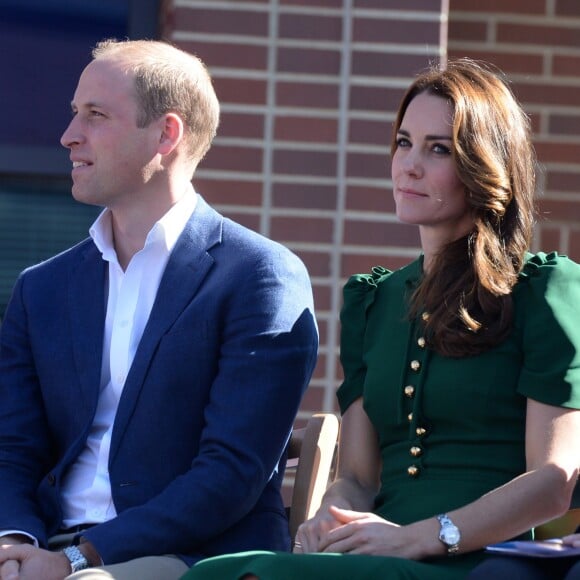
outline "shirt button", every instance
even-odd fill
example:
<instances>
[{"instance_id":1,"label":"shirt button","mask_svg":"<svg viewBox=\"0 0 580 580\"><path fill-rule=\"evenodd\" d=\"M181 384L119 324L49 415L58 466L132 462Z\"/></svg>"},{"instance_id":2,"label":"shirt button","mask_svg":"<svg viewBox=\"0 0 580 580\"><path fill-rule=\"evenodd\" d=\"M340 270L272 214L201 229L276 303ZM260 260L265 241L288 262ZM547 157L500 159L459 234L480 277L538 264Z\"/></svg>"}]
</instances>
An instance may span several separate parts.
<instances>
[{"instance_id":1,"label":"shirt button","mask_svg":"<svg viewBox=\"0 0 580 580\"><path fill-rule=\"evenodd\" d=\"M413 413L409 413L407 417L408 421L411 422L412 422L413 418Z\"/></svg>"},{"instance_id":2,"label":"shirt button","mask_svg":"<svg viewBox=\"0 0 580 580\"><path fill-rule=\"evenodd\" d=\"M414 465L412 465L407 468L407 472L410 477L416 477L418 476L420 471L418 467Z\"/></svg>"},{"instance_id":3,"label":"shirt button","mask_svg":"<svg viewBox=\"0 0 580 580\"><path fill-rule=\"evenodd\" d=\"M426 322L427 321L428 321L430 316L428 312L423 312L421 316L422 320Z\"/></svg>"},{"instance_id":4,"label":"shirt button","mask_svg":"<svg viewBox=\"0 0 580 580\"><path fill-rule=\"evenodd\" d=\"M411 369L416 372L420 369L421 365L419 361L417 360L413 360L412 362L411 360L410 367Z\"/></svg>"},{"instance_id":5,"label":"shirt button","mask_svg":"<svg viewBox=\"0 0 580 580\"><path fill-rule=\"evenodd\" d=\"M422 427L417 427L416 430L416 435L418 436L422 436L426 434L426 429Z\"/></svg>"},{"instance_id":6,"label":"shirt button","mask_svg":"<svg viewBox=\"0 0 580 580\"><path fill-rule=\"evenodd\" d=\"M419 337L417 341L417 343L420 348L424 348L426 344L426 341L424 337Z\"/></svg>"},{"instance_id":7,"label":"shirt button","mask_svg":"<svg viewBox=\"0 0 580 580\"><path fill-rule=\"evenodd\" d=\"M422 450L421 448L417 446L414 446L410 448L410 453L413 457L417 457L421 455L422 455Z\"/></svg>"},{"instance_id":8,"label":"shirt button","mask_svg":"<svg viewBox=\"0 0 580 580\"><path fill-rule=\"evenodd\" d=\"M404 392L405 396L409 398L413 398L415 390L415 388L411 385L407 385L406 387L405 385Z\"/></svg>"}]
</instances>

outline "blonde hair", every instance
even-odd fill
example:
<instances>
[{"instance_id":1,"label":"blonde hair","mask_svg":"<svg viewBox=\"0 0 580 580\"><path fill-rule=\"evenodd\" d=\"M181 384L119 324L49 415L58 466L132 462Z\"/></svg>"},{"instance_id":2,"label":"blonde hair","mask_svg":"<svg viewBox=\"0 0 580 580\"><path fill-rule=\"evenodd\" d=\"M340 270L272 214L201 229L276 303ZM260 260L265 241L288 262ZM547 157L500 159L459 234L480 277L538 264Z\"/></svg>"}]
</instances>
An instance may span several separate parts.
<instances>
[{"instance_id":1,"label":"blonde hair","mask_svg":"<svg viewBox=\"0 0 580 580\"><path fill-rule=\"evenodd\" d=\"M411 298L411 312L414 316L424 309L430 313L426 326L431 348L446 356L465 356L485 351L501 342L511 330L513 314L511 292L521 269L531 240L535 213L534 206L536 158L531 140L529 120L501 75L486 64L468 59L459 59L449 63L444 70L433 68L418 76L403 97L394 126L392 152L396 150L396 135L409 104L418 94L428 93L445 99L453 108L453 154L458 175L465 188L467 201L474 219L474 230L466 237L448 244L438 256Z\"/></svg>"},{"instance_id":2,"label":"blonde hair","mask_svg":"<svg viewBox=\"0 0 580 580\"><path fill-rule=\"evenodd\" d=\"M116 59L133 75L136 98L140 111L137 121L138 127L144 127L168 112L173 112L180 116L185 126L185 139L189 156L197 164L208 151L216 134L219 123L220 108L208 71L200 59L165 42L148 40L122 41L110 39L98 43L92 51L93 59Z\"/></svg>"}]
</instances>

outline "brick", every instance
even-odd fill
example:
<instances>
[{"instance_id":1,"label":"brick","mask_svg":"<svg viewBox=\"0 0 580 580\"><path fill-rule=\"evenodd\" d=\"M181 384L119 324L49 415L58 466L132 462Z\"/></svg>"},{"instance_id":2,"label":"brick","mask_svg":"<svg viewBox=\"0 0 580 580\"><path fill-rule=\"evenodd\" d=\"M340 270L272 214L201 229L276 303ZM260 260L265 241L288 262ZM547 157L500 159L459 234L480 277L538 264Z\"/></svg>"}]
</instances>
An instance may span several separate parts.
<instances>
[{"instance_id":1,"label":"brick","mask_svg":"<svg viewBox=\"0 0 580 580\"><path fill-rule=\"evenodd\" d=\"M354 7L357 8L372 9L399 10L407 12L411 11L418 12L424 11L431 12L442 12L442 0L413 0L412 4L407 0L390 0L386 3L385 0L354 0Z\"/></svg>"},{"instance_id":2,"label":"brick","mask_svg":"<svg viewBox=\"0 0 580 580\"><path fill-rule=\"evenodd\" d=\"M554 190L568 192L576 192L580 193L580 164L575 171L556 171L548 170L546 177L546 189L549 191Z\"/></svg>"},{"instance_id":3,"label":"brick","mask_svg":"<svg viewBox=\"0 0 580 580\"><path fill-rule=\"evenodd\" d=\"M526 24L498 23L497 28L497 41L513 44L531 44L536 46L567 47L580 48L580 34L578 28L574 28L551 26L537 26Z\"/></svg>"},{"instance_id":4,"label":"brick","mask_svg":"<svg viewBox=\"0 0 580 580\"><path fill-rule=\"evenodd\" d=\"M267 12L260 12L253 10L214 10L203 8L176 7L173 15L176 30L186 30L190 32L201 32L206 33L210 31L215 34L226 34L268 37L269 19Z\"/></svg>"},{"instance_id":5,"label":"brick","mask_svg":"<svg viewBox=\"0 0 580 580\"><path fill-rule=\"evenodd\" d=\"M381 266L393 271L398 269L411 262L414 258L391 256L386 255L384 256L371 255L349 254L347 253L342 256L341 267L341 275L346 278L358 273L370 273L374 266ZM417 257L420 251L418 249Z\"/></svg>"},{"instance_id":6,"label":"brick","mask_svg":"<svg viewBox=\"0 0 580 580\"><path fill-rule=\"evenodd\" d=\"M310 413L322 411L324 401L325 391L323 387L315 386L310 385L306 391L300 407L303 410L308 410Z\"/></svg>"},{"instance_id":7,"label":"brick","mask_svg":"<svg viewBox=\"0 0 580 580\"><path fill-rule=\"evenodd\" d=\"M313 288L315 311L328 311L331 306L331 290L328 286L319 284L314 284Z\"/></svg>"},{"instance_id":8,"label":"brick","mask_svg":"<svg viewBox=\"0 0 580 580\"><path fill-rule=\"evenodd\" d=\"M451 14L456 8L462 12L481 13L486 13L495 14L495 13L532 15L545 14L546 8L546 0L525 0L525 3L521 0L465 0L455 1L451 0Z\"/></svg>"},{"instance_id":9,"label":"brick","mask_svg":"<svg viewBox=\"0 0 580 580\"><path fill-rule=\"evenodd\" d=\"M260 224L261 220L259 215L253 214L243 213L229 212L225 212L224 215L229 218L238 223L256 232L260 232Z\"/></svg>"},{"instance_id":10,"label":"brick","mask_svg":"<svg viewBox=\"0 0 580 580\"><path fill-rule=\"evenodd\" d=\"M339 8L343 8L343 0L279 0L279 3L282 5L305 6L310 8L311 7Z\"/></svg>"},{"instance_id":11,"label":"brick","mask_svg":"<svg viewBox=\"0 0 580 580\"><path fill-rule=\"evenodd\" d=\"M344 232L344 243L351 245L359 245L379 247L384 246L415 247L419 244L418 228L407 224L375 222L350 219L345 223Z\"/></svg>"},{"instance_id":12,"label":"brick","mask_svg":"<svg viewBox=\"0 0 580 580\"><path fill-rule=\"evenodd\" d=\"M567 253L569 257L575 261L580 263L580 231L576 229L570 232L569 239L569 247Z\"/></svg>"},{"instance_id":13,"label":"brick","mask_svg":"<svg viewBox=\"0 0 580 580\"><path fill-rule=\"evenodd\" d=\"M272 194L274 205L281 208L294 208L315 209L332 210L336 209L337 201L337 186L333 185L329 186L306 183L277 183L275 182L273 186L273 194Z\"/></svg>"},{"instance_id":14,"label":"brick","mask_svg":"<svg viewBox=\"0 0 580 580\"><path fill-rule=\"evenodd\" d=\"M320 352L313 374L313 378L324 378L326 374L326 354Z\"/></svg>"},{"instance_id":15,"label":"brick","mask_svg":"<svg viewBox=\"0 0 580 580\"><path fill-rule=\"evenodd\" d=\"M279 71L287 73L314 74L334 75L338 76L340 72L341 54L339 50L333 50L309 48L301 48L281 47L278 49L277 68Z\"/></svg>"},{"instance_id":16,"label":"brick","mask_svg":"<svg viewBox=\"0 0 580 580\"><path fill-rule=\"evenodd\" d=\"M349 123L349 143L361 143L385 146L385 154L387 148L390 144L393 125L392 121L384 120L351 119Z\"/></svg>"},{"instance_id":17,"label":"brick","mask_svg":"<svg viewBox=\"0 0 580 580\"><path fill-rule=\"evenodd\" d=\"M542 54L529 54L507 53L499 52L492 47L488 50L476 50L470 49L468 56L473 59L485 61L500 69L507 74L528 74L541 75L543 72L543 58ZM466 56L465 50L449 50L449 58L453 59Z\"/></svg>"},{"instance_id":18,"label":"brick","mask_svg":"<svg viewBox=\"0 0 580 580\"><path fill-rule=\"evenodd\" d=\"M338 137L338 119L334 118L308 117L288 116L277 116L275 119L275 139L281 141L304 141L336 144Z\"/></svg>"},{"instance_id":19,"label":"brick","mask_svg":"<svg viewBox=\"0 0 580 580\"><path fill-rule=\"evenodd\" d=\"M342 27L343 21L341 18L333 16L319 16L311 14L281 14L279 21L279 34L280 38L300 39L318 41L329 41L340 42L342 39Z\"/></svg>"},{"instance_id":20,"label":"brick","mask_svg":"<svg viewBox=\"0 0 580 580\"><path fill-rule=\"evenodd\" d=\"M317 151L304 151L277 149L274 153L273 166L274 164L274 172L280 174L323 176L327 177L336 175L337 167L337 154L333 152Z\"/></svg>"},{"instance_id":21,"label":"brick","mask_svg":"<svg viewBox=\"0 0 580 580\"><path fill-rule=\"evenodd\" d=\"M562 55L555 54L553 58L553 64L552 66L553 74L557 76L570 76L577 77L580 70L580 56Z\"/></svg>"},{"instance_id":22,"label":"brick","mask_svg":"<svg viewBox=\"0 0 580 580\"><path fill-rule=\"evenodd\" d=\"M537 229L538 234L539 248L543 251L547 252L554 251L560 251L562 246L561 233L560 228L546 225L540 225Z\"/></svg>"},{"instance_id":23,"label":"brick","mask_svg":"<svg viewBox=\"0 0 580 580\"><path fill-rule=\"evenodd\" d=\"M221 103L251 104L258 105L263 105L266 101L266 81L260 80L233 78L225 78L214 75L213 82L217 95Z\"/></svg>"},{"instance_id":24,"label":"brick","mask_svg":"<svg viewBox=\"0 0 580 580\"><path fill-rule=\"evenodd\" d=\"M580 144L558 143L548 143L536 141L535 146L536 151L539 161L543 163L551 162L562 163L570 163L577 164L580 159Z\"/></svg>"},{"instance_id":25,"label":"brick","mask_svg":"<svg viewBox=\"0 0 580 580\"><path fill-rule=\"evenodd\" d=\"M545 198L540 199L538 204L540 217L547 220L570 221L580 221L580 202L549 199Z\"/></svg>"},{"instance_id":26,"label":"brick","mask_svg":"<svg viewBox=\"0 0 580 580\"><path fill-rule=\"evenodd\" d=\"M350 110L392 112L396 111L402 98L406 88L399 88L363 86L352 85L350 91Z\"/></svg>"},{"instance_id":27,"label":"brick","mask_svg":"<svg viewBox=\"0 0 580 580\"><path fill-rule=\"evenodd\" d=\"M264 116L259 114L228 112L222 111L218 133L220 137L232 137L258 139L264 139Z\"/></svg>"},{"instance_id":28,"label":"brick","mask_svg":"<svg viewBox=\"0 0 580 580\"><path fill-rule=\"evenodd\" d=\"M339 100L339 90L338 86L326 84L293 82L277 82L276 96L277 106L314 108L337 109Z\"/></svg>"},{"instance_id":29,"label":"brick","mask_svg":"<svg viewBox=\"0 0 580 580\"><path fill-rule=\"evenodd\" d=\"M298 219L289 217L276 216L271 219L271 233L273 238L285 242L311 242L328 243L332 242L334 221L332 219L320 218L302 218Z\"/></svg>"},{"instance_id":30,"label":"brick","mask_svg":"<svg viewBox=\"0 0 580 580\"><path fill-rule=\"evenodd\" d=\"M580 115L565 115L551 114L549 122L549 131L551 134L570 135L580 136Z\"/></svg>"},{"instance_id":31,"label":"brick","mask_svg":"<svg viewBox=\"0 0 580 580\"><path fill-rule=\"evenodd\" d=\"M401 77L410 77L427 68L432 60L429 56L400 53L395 56L378 52L372 52L354 51L352 55L352 74L360 76Z\"/></svg>"},{"instance_id":32,"label":"brick","mask_svg":"<svg viewBox=\"0 0 580 580\"><path fill-rule=\"evenodd\" d=\"M362 186L348 185L347 190L346 208L350 210L371 211L379 213L385 213L395 214L395 205L393 197L392 190L387 188L383 185L377 185L376 187L368 186Z\"/></svg>"},{"instance_id":33,"label":"brick","mask_svg":"<svg viewBox=\"0 0 580 580\"><path fill-rule=\"evenodd\" d=\"M327 327L327 321L324 319L317 319L319 335L320 344L326 344L328 339L327 336L328 336Z\"/></svg>"},{"instance_id":34,"label":"brick","mask_svg":"<svg viewBox=\"0 0 580 580\"><path fill-rule=\"evenodd\" d=\"M210 69L214 67L230 68L252 70L267 70L268 52L267 47L235 43L216 43L192 41L190 42L180 42L179 47L198 56Z\"/></svg>"},{"instance_id":35,"label":"brick","mask_svg":"<svg viewBox=\"0 0 580 580\"><path fill-rule=\"evenodd\" d=\"M196 191L202 195L210 204L241 205L261 207L262 203L262 195L263 181L249 181L221 179L217 180L200 178L197 173L193 181Z\"/></svg>"},{"instance_id":36,"label":"brick","mask_svg":"<svg viewBox=\"0 0 580 580\"><path fill-rule=\"evenodd\" d=\"M349 153L347 157L347 174L349 178L356 177L383 179L387 178L390 174L390 159L386 152L378 154L366 153Z\"/></svg>"},{"instance_id":37,"label":"brick","mask_svg":"<svg viewBox=\"0 0 580 580\"><path fill-rule=\"evenodd\" d=\"M320 252L303 250L300 254L301 259L303 260L309 272L310 276L321 277L327 277L331 275L330 266L330 256L329 252L319 251Z\"/></svg>"},{"instance_id":38,"label":"brick","mask_svg":"<svg viewBox=\"0 0 580 580\"><path fill-rule=\"evenodd\" d=\"M208 169L245 172L262 172L263 149L240 146L227 146L214 144L212 148L203 161L203 168Z\"/></svg>"},{"instance_id":39,"label":"brick","mask_svg":"<svg viewBox=\"0 0 580 580\"><path fill-rule=\"evenodd\" d=\"M565 16L580 17L580 5L578 0L556 0L555 12L559 16Z\"/></svg>"},{"instance_id":40,"label":"brick","mask_svg":"<svg viewBox=\"0 0 580 580\"><path fill-rule=\"evenodd\" d=\"M571 85L557 85L545 83L523 83L514 82L512 86L516 95L525 104L554 105L577 107L580 102L580 86Z\"/></svg>"},{"instance_id":41,"label":"brick","mask_svg":"<svg viewBox=\"0 0 580 580\"><path fill-rule=\"evenodd\" d=\"M488 24L485 22L473 22L456 17L451 10L448 28L448 38L450 42L464 41L475 42L482 42L487 40L488 32ZM449 56L455 55L452 48L449 52ZM464 52L459 52L458 56L463 56Z\"/></svg>"},{"instance_id":42,"label":"brick","mask_svg":"<svg viewBox=\"0 0 580 580\"><path fill-rule=\"evenodd\" d=\"M375 18L365 18L360 17L354 18L353 27L353 42L365 42L390 44L394 43L405 44L416 44L420 38L421 44L429 44L439 46L440 37L440 23L436 21L432 22L419 20L415 21L411 20L402 20Z\"/></svg>"}]
</instances>

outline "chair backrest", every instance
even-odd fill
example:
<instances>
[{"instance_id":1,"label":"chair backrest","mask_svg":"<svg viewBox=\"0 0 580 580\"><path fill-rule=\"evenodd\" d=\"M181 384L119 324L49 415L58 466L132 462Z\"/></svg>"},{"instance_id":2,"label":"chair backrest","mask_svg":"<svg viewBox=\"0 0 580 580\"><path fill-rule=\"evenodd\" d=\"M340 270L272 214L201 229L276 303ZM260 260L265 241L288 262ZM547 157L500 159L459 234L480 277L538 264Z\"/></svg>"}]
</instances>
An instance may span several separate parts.
<instances>
[{"instance_id":1,"label":"chair backrest","mask_svg":"<svg viewBox=\"0 0 580 580\"><path fill-rule=\"evenodd\" d=\"M294 429L289 441L287 471L296 467L289 517L290 534L293 542L298 527L304 521L312 517L320 506L322 497L327 488L338 439L339 425L338 419L333 413L312 415L304 428Z\"/></svg>"}]
</instances>

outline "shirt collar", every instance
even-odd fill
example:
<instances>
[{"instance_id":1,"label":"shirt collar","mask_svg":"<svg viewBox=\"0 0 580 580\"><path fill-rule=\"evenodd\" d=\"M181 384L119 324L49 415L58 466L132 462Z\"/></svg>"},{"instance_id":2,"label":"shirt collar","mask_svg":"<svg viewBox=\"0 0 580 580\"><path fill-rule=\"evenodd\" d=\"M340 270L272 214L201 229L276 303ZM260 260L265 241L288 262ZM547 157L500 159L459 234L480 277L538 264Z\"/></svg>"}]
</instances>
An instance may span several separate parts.
<instances>
[{"instance_id":1,"label":"shirt collar","mask_svg":"<svg viewBox=\"0 0 580 580\"><path fill-rule=\"evenodd\" d=\"M152 245L163 244L165 251L171 252L189 219L197 206L197 195L191 183L186 193L153 226L147 236L144 248ZM100 214L90 228L89 233L98 249L101 253L104 260L111 261L116 261L116 254L113 243L111 212L107 207Z\"/></svg>"}]
</instances>

